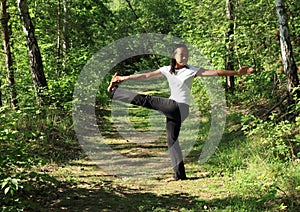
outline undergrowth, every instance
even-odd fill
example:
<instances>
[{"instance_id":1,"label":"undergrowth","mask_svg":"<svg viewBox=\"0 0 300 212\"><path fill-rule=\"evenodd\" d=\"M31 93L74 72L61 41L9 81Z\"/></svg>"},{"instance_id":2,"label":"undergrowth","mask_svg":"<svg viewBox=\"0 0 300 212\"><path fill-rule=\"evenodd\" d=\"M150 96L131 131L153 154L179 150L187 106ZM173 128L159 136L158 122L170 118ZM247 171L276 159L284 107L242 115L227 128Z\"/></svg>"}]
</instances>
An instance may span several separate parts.
<instances>
[{"instance_id":1,"label":"undergrowth","mask_svg":"<svg viewBox=\"0 0 300 212\"><path fill-rule=\"evenodd\" d=\"M208 128L203 126L199 135L199 139L189 157L188 168L194 168L208 173L206 177L210 179L216 179L226 184L226 191L231 197L221 203L211 202L211 207L200 199L193 207L182 206L181 211L195 211L201 209L205 211L256 211L260 210L267 211L300 211L300 161L299 157L300 141L300 119L275 121L278 115L274 114L267 120L246 112L240 107L232 107L228 114L225 132L217 150L207 163L200 166L196 158L202 147L201 141L207 134ZM22 111L11 111L3 109L0 116L1 122L6 124L0 127L0 142L1 147L0 162L1 191L0 195L2 211L37 211L42 203L36 203L35 198L38 196L43 199L39 194L43 188L54 189L61 183L59 178L53 176L51 169L44 168L52 164L60 168L76 160L85 160L85 156L78 144L72 126L71 112L58 109L50 109L30 108ZM201 108L203 115L209 120L209 113L205 113L209 104ZM64 181L70 180L70 184L81 184L72 178L65 177ZM152 203L149 205L139 206L139 208L155 208ZM196 196L201 199L201 192L191 191ZM193 186L194 182L186 182L187 189ZM164 212L162 204L159 208ZM155 179L150 182L155 184ZM204 94L203 100L207 100ZM122 201L128 201L125 197Z\"/></svg>"}]
</instances>

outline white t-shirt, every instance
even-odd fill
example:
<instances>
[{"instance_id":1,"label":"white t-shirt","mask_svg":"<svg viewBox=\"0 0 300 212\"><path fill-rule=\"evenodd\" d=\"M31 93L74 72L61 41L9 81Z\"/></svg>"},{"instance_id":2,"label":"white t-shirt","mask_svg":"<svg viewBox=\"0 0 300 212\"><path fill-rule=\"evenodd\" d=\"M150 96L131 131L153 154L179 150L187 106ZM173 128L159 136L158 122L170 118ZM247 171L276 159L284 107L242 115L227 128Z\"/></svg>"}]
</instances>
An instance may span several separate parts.
<instances>
[{"instance_id":1,"label":"white t-shirt","mask_svg":"<svg viewBox=\"0 0 300 212\"><path fill-rule=\"evenodd\" d=\"M176 70L176 74L171 74L170 71L171 66L164 66L159 69L163 75L167 78L171 92L171 96L169 98L179 103L184 103L190 105L191 88L193 81L194 78L197 72L200 68L197 68L193 66L188 66L188 68L184 68Z\"/></svg>"}]
</instances>

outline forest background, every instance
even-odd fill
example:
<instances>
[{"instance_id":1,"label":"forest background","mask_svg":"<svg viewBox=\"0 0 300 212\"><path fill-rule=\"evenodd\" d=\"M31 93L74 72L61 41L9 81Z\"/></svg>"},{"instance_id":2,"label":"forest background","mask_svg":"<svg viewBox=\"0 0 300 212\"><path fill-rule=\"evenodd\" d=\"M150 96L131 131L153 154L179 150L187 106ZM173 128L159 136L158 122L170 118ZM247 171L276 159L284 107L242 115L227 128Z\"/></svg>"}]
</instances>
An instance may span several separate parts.
<instances>
[{"instance_id":1,"label":"forest background","mask_svg":"<svg viewBox=\"0 0 300 212\"><path fill-rule=\"evenodd\" d=\"M241 197L240 201L235 200L225 201L223 205L203 203L191 206L177 205L173 209L166 200L160 207L147 202L137 208L132 204L133 209L144 210L153 209L162 210L167 209L194 211L219 209L268 210L299 211L300 174L300 122L299 85L298 74L300 67L300 0L279 1L269 0L225 0L221 1L207 0L76 0L47 0L24 1L1 0L2 46L2 64L0 68L0 157L1 203L2 211L26 210L31 211L45 207L50 200L39 194L43 190L50 190L54 193L58 185L71 183L70 177L62 179L60 174L54 174L53 167L64 167L76 160L81 160L85 157L78 144L72 121L73 92L76 81L85 64L97 51L116 40L132 35L144 33L158 33L172 35L183 39L200 48L216 69L239 69L243 64L256 69L253 74L236 78L221 78L227 96L228 116L226 136L218 151L202 169L213 175L230 178L231 192ZM166 62L166 58L160 58L150 55L131 58L121 63L107 74L100 86L96 101L101 117L109 116L109 100L106 91L111 76L116 71L124 75L157 68L157 61L162 64ZM202 93L196 101L201 102L201 110L209 112L209 103L204 89L200 83L196 81L193 87L193 92ZM280 42L283 36L288 38L290 54L288 60L282 56L283 47ZM242 203L250 194L255 196L254 203ZM202 145L200 138L194 150L200 152ZM113 201L110 210L118 208ZM282 1L285 9L279 12Z\"/></svg>"}]
</instances>

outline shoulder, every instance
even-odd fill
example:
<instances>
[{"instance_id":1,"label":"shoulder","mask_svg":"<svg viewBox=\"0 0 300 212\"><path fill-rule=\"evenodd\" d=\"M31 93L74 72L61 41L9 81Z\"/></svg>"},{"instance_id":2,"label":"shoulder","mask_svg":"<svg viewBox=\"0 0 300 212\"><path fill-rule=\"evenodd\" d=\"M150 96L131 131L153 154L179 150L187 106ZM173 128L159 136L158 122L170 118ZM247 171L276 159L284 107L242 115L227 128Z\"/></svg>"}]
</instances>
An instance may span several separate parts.
<instances>
[{"instance_id":1,"label":"shoulder","mask_svg":"<svg viewBox=\"0 0 300 212\"><path fill-rule=\"evenodd\" d=\"M162 74L166 75L165 74L169 73L171 66L170 68L170 64L169 66L164 66L159 68L159 70Z\"/></svg>"},{"instance_id":2,"label":"shoulder","mask_svg":"<svg viewBox=\"0 0 300 212\"><path fill-rule=\"evenodd\" d=\"M201 67L191 66L193 65L188 65L188 69L192 71L198 71L203 69Z\"/></svg>"},{"instance_id":3,"label":"shoulder","mask_svg":"<svg viewBox=\"0 0 300 212\"><path fill-rule=\"evenodd\" d=\"M202 69L201 67L191 66L193 65L188 65L188 69L190 70L191 74L195 76L199 70L203 70Z\"/></svg>"}]
</instances>

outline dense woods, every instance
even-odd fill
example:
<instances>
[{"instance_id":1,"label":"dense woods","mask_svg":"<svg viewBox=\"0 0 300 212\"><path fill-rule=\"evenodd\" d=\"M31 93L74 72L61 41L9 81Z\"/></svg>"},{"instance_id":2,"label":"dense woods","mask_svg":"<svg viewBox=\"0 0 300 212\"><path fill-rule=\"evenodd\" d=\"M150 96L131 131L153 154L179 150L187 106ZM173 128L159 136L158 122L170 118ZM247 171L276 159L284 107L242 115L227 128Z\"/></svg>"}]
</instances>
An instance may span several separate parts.
<instances>
[{"instance_id":1,"label":"dense woods","mask_svg":"<svg viewBox=\"0 0 300 212\"><path fill-rule=\"evenodd\" d=\"M241 77L220 78L225 91L228 110L227 138L237 139L240 143L236 145L228 140L219 147L220 152L207 163L206 168L211 173L221 172L235 179L236 186L247 193L260 195L257 200L264 210L283 211L298 211L300 206L300 114L300 96L299 83L300 61L300 0L224 0L218 1L208 0L46 0L27 1L23 0L1 0L1 31L2 35L0 77L0 192L2 211L38 211L43 205L43 201L36 202L35 198L44 199L37 194L45 188L56 187L61 183L61 179L43 168L50 164L59 166L84 157L79 145L73 128L72 117L73 92L77 78L90 58L102 48L119 39L129 36L144 33L157 33L166 34L181 38L199 48L215 69L238 69L244 65L255 68L254 74ZM120 74L131 74L145 70L155 69L170 59L148 55L132 58L121 62L106 75L100 85L96 100L96 106L102 112L110 109L110 102L106 90L111 76L116 70ZM208 114L210 109L203 86L196 80L193 87L193 92L198 94L195 100L201 105L199 110L205 110ZM257 158L263 158L264 163L269 164L270 175L247 175ZM230 147L244 145L245 149L238 154L226 150ZM195 148L201 148L202 142L199 137ZM250 148L253 152L247 153Z\"/></svg>"}]
</instances>

